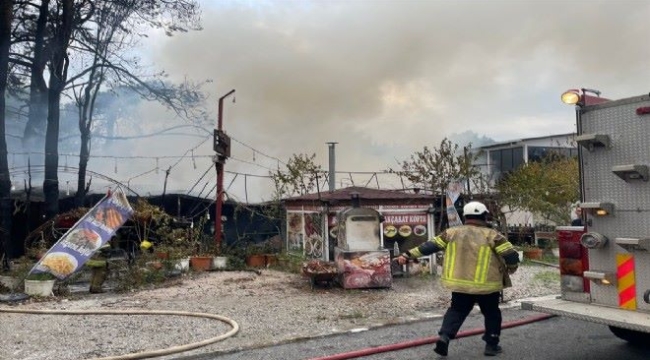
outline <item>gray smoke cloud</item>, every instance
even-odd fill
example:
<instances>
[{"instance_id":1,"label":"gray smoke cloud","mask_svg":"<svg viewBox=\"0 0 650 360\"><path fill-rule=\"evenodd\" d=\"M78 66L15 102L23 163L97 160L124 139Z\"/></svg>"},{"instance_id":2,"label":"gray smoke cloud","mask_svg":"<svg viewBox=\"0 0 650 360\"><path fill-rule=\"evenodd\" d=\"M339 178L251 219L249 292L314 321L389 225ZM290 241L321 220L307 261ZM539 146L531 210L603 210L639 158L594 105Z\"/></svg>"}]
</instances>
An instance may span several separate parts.
<instances>
[{"instance_id":1,"label":"gray smoke cloud","mask_svg":"<svg viewBox=\"0 0 650 360\"><path fill-rule=\"evenodd\" d=\"M154 33L145 53L147 61L180 78L215 80L209 89L215 114L218 97L236 88L236 104L227 99L224 109L224 128L231 136L271 156L286 160L294 153L317 153L317 160L327 169L327 141L337 141L337 169L345 171L377 171L386 169L426 146L437 146L442 138L470 130L498 141L571 132L575 126L572 109L560 103L559 94L572 86L601 89L605 97L618 98L648 93L650 46L648 39L650 3L643 1L511 1L359 1L243 2L203 1L203 31L168 37ZM264 174L278 162L262 156L234 142L232 156L258 165L232 160L226 166L231 171ZM186 164L183 172L170 175L171 186L180 187L200 175ZM268 198L267 180L247 183L250 198ZM192 147L197 139L178 139L173 144L178 150ZM234 182L233 191L243 198L242 178ZM209 143L196 153L211 153ZM143 142L140 148L155 149Z\"/></svg>"}]
</instances>

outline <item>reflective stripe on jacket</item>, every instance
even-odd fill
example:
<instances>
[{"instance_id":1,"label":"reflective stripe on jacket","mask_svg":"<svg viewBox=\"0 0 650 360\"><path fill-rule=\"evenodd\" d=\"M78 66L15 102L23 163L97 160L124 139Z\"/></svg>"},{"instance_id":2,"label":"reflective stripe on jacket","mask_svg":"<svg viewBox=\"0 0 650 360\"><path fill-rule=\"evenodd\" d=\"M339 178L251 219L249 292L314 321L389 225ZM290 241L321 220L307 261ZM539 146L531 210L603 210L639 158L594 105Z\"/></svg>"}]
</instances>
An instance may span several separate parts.
<instances>
[{"instance_id":1,"label":"reflective stripe on jacket","mask_svg":"<svg viewBox=\"0 0 650 360\"><path fill-rule=\"evenodd\" d=\"M510 284L508 273L502 255L515 251L512 244L501 234L497 231L487 227L472 224L468 224L447 229L438 236L409 251L412 258L430 254L440 250L445 250L443 269L441 276L442 284L451 291L472 294L486 294L499 291Z\"/></svg>"}]
</instances>

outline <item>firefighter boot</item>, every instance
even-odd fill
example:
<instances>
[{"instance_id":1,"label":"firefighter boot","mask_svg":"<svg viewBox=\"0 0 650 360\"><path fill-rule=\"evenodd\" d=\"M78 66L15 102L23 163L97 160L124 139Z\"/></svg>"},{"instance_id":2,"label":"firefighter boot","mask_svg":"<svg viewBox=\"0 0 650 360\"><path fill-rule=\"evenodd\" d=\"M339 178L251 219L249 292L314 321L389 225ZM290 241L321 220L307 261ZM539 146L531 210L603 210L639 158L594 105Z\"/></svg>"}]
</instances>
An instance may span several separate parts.
<instances>
[{"instance_id":1,"label":"firefighter boot","mask_svg":"<svg viewBox=\"0 0 650 360\"><path fill-rule=\"evenodd\" d=\"M447 356L448 352L449 338L447 335L442 334L439 339L436 343L436 345L434 349L434 352L442 356Z\"/></svg>"},{"instance_id":2,"label":"firefighter boot","mask_svg":"<svg viewBox=\"0 0 650 360\"><path fill-rule=\"evenodd\" d=\"M494 344L495 345L488 344L487 343L484 351L484 355L487 356L495 356L498 354L502 352L502 347L498 345Z\"/></svg>"},{"instance_id":3,"label":"firefighter boot","mask_svg":"<svg viewBox=\"0 0 650 360\"><path fill-rule=\"evenodd\" d=\"M92 275L90 283L90 288L89 293L102 293L103 291L102 286L107 277L107 271L106 267L92 267Z\"/></svg>"}]
</instances>

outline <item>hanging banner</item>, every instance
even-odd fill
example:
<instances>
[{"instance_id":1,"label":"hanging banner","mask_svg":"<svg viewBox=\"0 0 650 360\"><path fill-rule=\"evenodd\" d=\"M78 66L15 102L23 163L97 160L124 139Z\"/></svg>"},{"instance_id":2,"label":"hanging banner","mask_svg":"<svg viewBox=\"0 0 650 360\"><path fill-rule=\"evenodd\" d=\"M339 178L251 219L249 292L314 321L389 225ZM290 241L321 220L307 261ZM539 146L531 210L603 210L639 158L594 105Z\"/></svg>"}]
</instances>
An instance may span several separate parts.
<instances>
[{"instance_id":1,"label":"hanging banner","mask_svg":"<svg viewBox=\"0 0 650 360\"><path fill-rule=\"evenodd\" d=\"M81 268L86 261L99 249L110 240L115 233L132 215L133 211L124 193L119 188L116 192L107 194L55 243L31 270L30 273L49 273L61 280L66 278Z\"/></svg>"},{"instance_id":2,"label":"hanging banner","mask_svg":"<svg viewBox=\"0 0 650 360\"><path fill-rule=\"evenodd\" d=\"M446 208L448 220L448 227L461 226L462 222L458 213L454 205L460 196L463 190L463 186L461 181L456 181L449 184L446 190Z\"/></svg>"}]
</instances>

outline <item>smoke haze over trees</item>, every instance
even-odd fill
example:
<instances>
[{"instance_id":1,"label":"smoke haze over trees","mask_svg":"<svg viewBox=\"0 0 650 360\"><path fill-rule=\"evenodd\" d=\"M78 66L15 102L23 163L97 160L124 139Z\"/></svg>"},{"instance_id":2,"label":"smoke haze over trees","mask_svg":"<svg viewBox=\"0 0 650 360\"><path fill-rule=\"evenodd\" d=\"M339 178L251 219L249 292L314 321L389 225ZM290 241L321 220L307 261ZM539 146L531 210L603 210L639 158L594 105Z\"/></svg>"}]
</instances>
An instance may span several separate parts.
<instances>
[{"instance_id":1,"label":"smoke haze over trees","mask_svg":"<svg viewBox=\"0 0 650 360\"><path fill-rule=\"evenodd\" d=\"M115 89L128 89L144 99L160 102L178 117L197 126L206 122L207 114L202 108L205 97L200 88L204 84L187 81L175 84L165 79L166 72L141 67L132 49L137 46L140 39L146 39L147 29L162 29L168 36L190 30L200 30L200 12L197 2L189 0L162 1L150 0L114 0L110 1L88 0L79 1L69 0L9 1L2 0L2 46L0 53L3 127L1 133L5 150L0 149L0 197L5 201L10 200L11 178L8 163L10 149L12 161L16 161L16 154L22 154L18 161L31 166L27 170L31 186L32 164L42 182L46 219L57 215L60 192L59 173L62 169L60 162L60 142L62 133L67 140L74 137L71 125L75 123L78 135L77 204L82 206L87 189L86 172L91 150L91 139L94 133L101 134L97 126L110 124L113 116L112 129L103 132L108 139L115 130L116 118L104 109L103 123L93 123L100 93ZM2 212L5 235L11 231L7 212ZM8 149L4 140L9 137L20 141L20 149L14 141L14 148ZM6 89L9 95L12 109L5 109L4 102ZM76 114L77 122L70 121L71 114ZM9 120L16 121L8 127ZM64 168L68 167L66 156Z\"/></svg>"}]
</instances>

